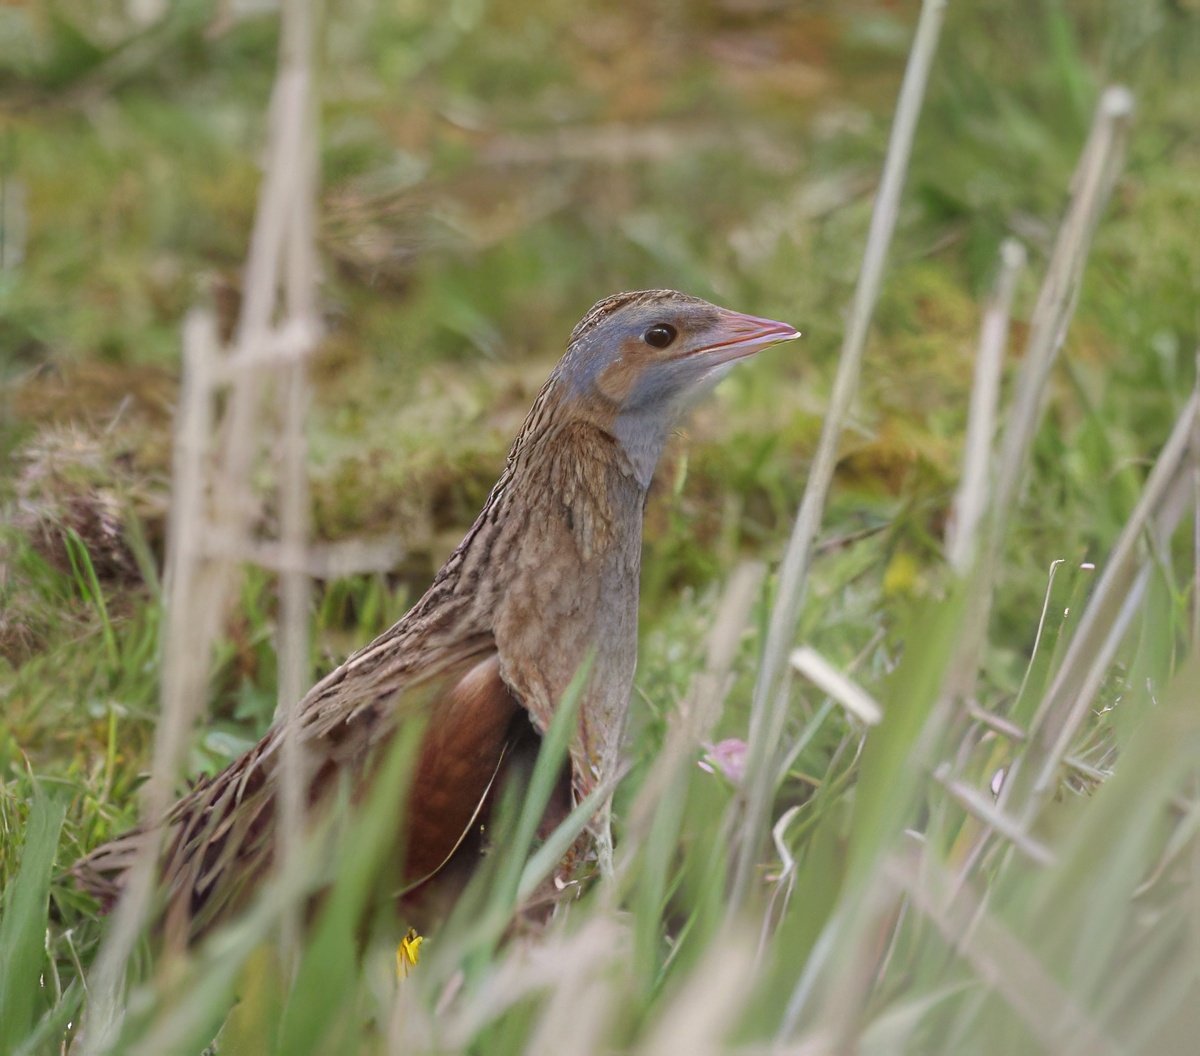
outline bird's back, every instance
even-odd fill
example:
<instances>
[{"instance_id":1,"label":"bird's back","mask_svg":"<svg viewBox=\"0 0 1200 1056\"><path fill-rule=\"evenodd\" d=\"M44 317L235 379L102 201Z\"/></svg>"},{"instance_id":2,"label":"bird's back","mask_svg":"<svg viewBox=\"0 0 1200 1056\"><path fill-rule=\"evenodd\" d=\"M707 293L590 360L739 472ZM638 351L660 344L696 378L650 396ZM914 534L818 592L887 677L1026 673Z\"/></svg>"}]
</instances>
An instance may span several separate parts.
<instances>
[{"instance_id":1,"label":"bird's back","mask_svg":"<svg viewBox=\"0 0 1200 1056\"><path fill-rule=\"evenodd\" d=\"M500 678L495 639L471 605L459 606L446 592L441 574L421 601L395 625L322 679L296 707L295 735L300 738L310 814L319 815L343 788L353 801L364 792L385 747L405 720L429 725L415 767L407 814L415 820L404 855L406 882L426 878L446 862L476 814L502 758L519 705ZM274 863L283 727L276 724L257 743L216 775L200 779L169 811L161 838L160 870L164 920L185 922L184 932L192 938L240 908ZM79 885L108 908L117 900L145 833L139 828L97 848L70 870Z\"/></svg>"}]
</instances>

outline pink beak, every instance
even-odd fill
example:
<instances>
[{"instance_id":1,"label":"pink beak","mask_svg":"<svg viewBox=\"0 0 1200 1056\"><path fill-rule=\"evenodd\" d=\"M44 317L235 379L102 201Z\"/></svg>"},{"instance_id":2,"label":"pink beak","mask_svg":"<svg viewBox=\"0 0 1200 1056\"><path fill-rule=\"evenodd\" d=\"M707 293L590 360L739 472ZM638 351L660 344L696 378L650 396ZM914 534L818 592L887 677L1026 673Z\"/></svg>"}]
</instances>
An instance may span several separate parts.
<instances>
[{"instance_id":1,"label":"pink beak","mask_svg":"<svg viewBox=\"0 0 1200 1056\"><path fill-rule=\"evenodd\" d=\"M787 323L724 310L721 318L714 329L714 336L718 338L713 343L687 353L688 357L701 356L712 360L714 365L729 363L749 356L771 345L799 338L802 334Z\"/></svg>"}]
</instances>

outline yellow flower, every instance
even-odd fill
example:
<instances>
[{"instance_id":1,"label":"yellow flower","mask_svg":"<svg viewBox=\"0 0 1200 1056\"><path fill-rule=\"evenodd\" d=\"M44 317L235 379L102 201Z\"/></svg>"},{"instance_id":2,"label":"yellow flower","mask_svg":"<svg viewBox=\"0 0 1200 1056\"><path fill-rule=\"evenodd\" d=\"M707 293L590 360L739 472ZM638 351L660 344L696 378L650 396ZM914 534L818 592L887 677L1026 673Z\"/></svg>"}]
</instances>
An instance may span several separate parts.
<instances>
[{"instance_id":1,"label":"yellow flower","mask_svg":"<svg viewBox=\"0 0 1200 1056\"><path fill-rule=\"evenodd\" d=\"M396 948L397 976L401 978L406 978L411 968L418 964L421 944L426 940L413 928L410 927Z\"/></svg>"},{"instance_id":2,"label":"yellow flower","mask_svg":"<svg viewBox=\"0 0 1200 1056\"><path fill-rule=\"evenodd\" d=\"M923 586L923 579L920 568L914 556L907 552L897 551L892 558L885 571L882 585L885 596L911 595L920 593Z\"/></svg>"}]
</instances>

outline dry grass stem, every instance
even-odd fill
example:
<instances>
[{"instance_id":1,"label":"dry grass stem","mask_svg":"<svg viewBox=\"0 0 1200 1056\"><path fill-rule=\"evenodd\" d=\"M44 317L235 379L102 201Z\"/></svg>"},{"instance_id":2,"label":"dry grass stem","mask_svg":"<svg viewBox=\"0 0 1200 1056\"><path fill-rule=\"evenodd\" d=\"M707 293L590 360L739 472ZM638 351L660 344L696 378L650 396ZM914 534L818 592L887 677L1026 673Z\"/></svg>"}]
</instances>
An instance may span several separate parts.
<instances>
[{"instance_id":1,"label":"dry grass stem","mask_svg":"<svg viewBox=\"0 0 1200 1056\"><path fill-rule=\"evenodd\" d=\"M28 237L27 184L4 171L0 176L0 271L16 273L24 262Z\"/></svg>"},{"instance_id":2,"label":"dry grass stem","mask_svg":"<svg viewBox=\"0 0 1200 1056\"><path fill-rule=\"evenodd\" d=\"M998 545L1015 501L1041 417L1047 383L1065 338L1077 301L1083 273L1097 225L1123 163L1126 144L1133 113L1133 96L1127 89L1117 86L1104 90L1070 188L1070 202L1055 243L1030 324L1030 332L1013 405L1003 437L991 503L992 522L989 541L992 548Z\"/></svg>"},{"instance_id":3,"label":"dry grass stem","mask_svg":"<svg viewBox=\"0 0 1200 1056\"><path fill-rule=\"evenodd\" d=\"M575 965L596 979L628 959L628 933L613 918L602 914L593 916L571 935L557 929L536 943L512 943L499 954L498 962L489 968L488 985L469 992L461 992L440 1003L437 1009L437 1052L465 1051L482 1030L509 1010L541 991L552 990L561 979L565 965ZM393 1036L398 1045L404 1042L404 1025L397 1022ZM592 985L592 1000L602 999L601 986ZM564 1044L563 1051L573 1051L574 1045ZM398 1051L412 1051L411 1045Z\"/></svg>"},{"instance_id":4,"label":"dry grass stem","mask_svg":"<svg viewBox=\"0 0 1200 1056\"><path fill-rule=\"evenodd\" d=\"M787 747L780 760L774 782L777 787L786 779L799 756L809 744L831 712L837 702L829 695L812 715L799 736ZM846 667L844 673L847 678L854 674L866 659L873 654L885 637L887 631L879 626ZM861 751L864 743L862 738L857 738L856 756Z\"/></svg>"},{"instance_id":5,"label":"dry grass stem","mask_svg":"<svg viewBox=\"0 0 1200 1056\"><path fill-rule=\"evenodd\" d=\"M209 657L193 647L195 637L213 633L213 613L193 607L203 569L201 530L206 489L205 459L213 425L213 376L218 344L216 322L210 312L192 310L183 327L184 366L174 447L165 598L167 607L162 658L161 703L149 778L142 792L143 839L88 977L89 1001L84 1025L72 1050L83 1056L110 1051L117 1039L124 1013L124 982L126 966L155 902L158 855L162 838L161 821L171 803L194 720L201 707Z\"/></svg>"},{"instance_id":6,"label":"dry grass stem","mask_svg":"<svg viewBox=\"0 0 1200 1056\"><path fill-rule=\"evenodd\" d=\"M1054 789L1058 768L1090 707L1096 690L1139 603L1149 574L1140 574L1139 546L1145 532L1154 528L1160 537L1169 537L1183 514L1192 485L1188 453L1200 399L1193 394L1180 415L1147 480L1142 495L1109 556L1060 667L1039 706L1030 731L1032 739L1028 756L1018 761L1005 786L1001 804L1028 825L1042 800ZM1025 781L1012 780L1025 771Z\"/></svg>"},{"instance_id":7,"label":"dry grass stem","mask_svg":"<svg viewBox=\"0 0 1200 1056\"><path fill-rule=\"evenodd\" d=\"M1075 773L1098 785L1112 776L1112 771L1094 766L1075 756L1069 755L1063 759L1063 765Z\"/></svg>"},{"instance_id":8,"label":"dry grass stem","mask_svg":"<svg viewBox=\"0 0 1200 1056\"><path fill-rule=\"evenodd\" d=\"M1008 840L1031 861L1041 866L1051 866L1055 860L1053 853L1043 844L1025 833L1018 821L999 810L990 797L967 782L953 778L949 764L942 764L934 771L934 777L964 810L986 824L991 830Z\"/></svg>"},{"instance_id":9,"label":"dry grass stem","mask_svg":"<svg viewBox=\"0 0 1200 1056\"><path fill-rule=\"evenodd\" d=\"M787 1007L779 1036L782 1041L795 1032L814 994L819 990L820 1000L813 1015L817 1032L833 1039L832 1052L856 1052L865 1019L865 1012L881 968L891 951L895 930L904 908L901 891L885 872L879 871L870 877L860 898L853 902L843 900L827 929L830 945L822 951L814 950Z\"/></svg>"},{"instance_id":10,"label":"dry grass stem","mask_svg":"<svg viewBox=\"0 0 1200 1056\"><path fill-rule=\"evenodd\" d=\"M1200 655L1200 413L1193 417L1193 434L1191 448L1193 523L1192 554L1193 568L1192 572L1191 623L1191 645L1193 655ZM1200 347L1195 354L1196 379L1194 390L1194 399L1200 400Z\"/></svg>"},{"instance_id":11,"label":"dry grass stem","mask_svg":"<svg viewBox=\"0 0 1200 1056\"><path fill-rule=\"evenodd\" d=\"M883 710L875 699L843 672L837 669L815 650L807 645L794 650L790 655L789 661L792 667L840 704L850 713L868 726L878 725L883 719Z\"/></svg>"},{"instance_id":12,"label":"dry grass stem","mask_svg":"<svg viewBox=\"0 0 1200 1056\"><path fill-rule=\"evenodd\" d=\"M779 585L754 694L750 729L746 815L736 861L730 904L736 910L747 896L765 834L774 790L769 784L787 710L787 696L782 692L788 651L792 644L816 537L834 471L838 441L857 391L868 331L881 288L883 272L895 224L915 132L946 6L946 0L924 0L902 85L864 255L828 409L805 491L779 573Z\"/></svg>"},{"instance_id":13,"label":"dry grass stem","mask_svg":"<svg viewBox=\"0 0 1200 1056\"><path fill-rule=\"evenodd\" d=\"M1195 853L1195 842L1200 835L1200 801L1183 804L1183 814L1170 835L1159 859L1143 881L1133 892L1133 898L1142 897L1156 886L1181 855L1190 848Z\"/></svg>"},{"instance_id":14,"label":"dry grass stem","mask_svg":"<svg viewBox=\"0 0 1200 1056\"><path fill-rule=\"evenodd\" d=\"M1075 177L1072 201L1063 223L1034 314L1026 364L1016 402L1004 439L978 576L982 582L967 610L955 657L947 673L944 690L917 742L931 748L933 735L943 725L947 706L972 687L986 629L999 545L1039 420L1046 382L1072 315L1092 235L1121 163L1133 100L1124 89L1110 89L1103 97ZM859 919L837 941L848 959L837 973L836 993L827 994L822 1023L842 1040L849 1042L870 985L867 969L873 942L871 930ZM953 777L947 763L939 773L952 797L986 826L985 833L1001 831L1028 856L1044 865L1052 860L1049 850L1025 838L1020 822ZM988 403L994 407L995 361L986 367L976 415L974 446L968 453L977 480L985 477L990 451ZM955 565L961 569L969 565L979 525L979 494L968 498L969 517L974 518L965 542L954 544ZM803 977L788 1011L795 1017L807 1002ZM994 329L988 335L992 351L1003 345ZM832 943L837 932L836 917L823 938ZM815 950L804 976L809 976L820 959ZM867 903L883 897L881 892L867 893ZM973 464L982 462L983 473Z\"/></svg>"},{"instance_id":15,"label":"dry grass stem","mask_svg":"<svg viewBox=\"0 0 1200 1056\"><path fill-rule=\"evenodd\" d=\"M947 531L947 554L949 562L960 576L966 573L977 551L978 531L986 511L1004 354L1008 340L1012 306L1018 280L1026 262L1026 252L1022 244L1013 239L1005 239L1000 248L1000 269L992 294L983 315L970 402L961 479L954 501Z\"/></svg>"},{"instance_id":16,"label":"dry grass stem","mask_svg":"<svg viewBox=\"0 0 1200 1056\"><path fill-rule=\"evenodd\" d=\"M754 984L753 959L751 948L742 932L732 930L711 943L702 962L670 1002L638 1051L643 1056L674 1056L679 1053L687 1053L691 1056L716 1056L725 1051L727 1037L733 1032L741 1009Z\"/></svg>"},{"instance_id":17,"label":"dry grass stem","mask_svg":"<svg viewBox=\"0 0 1200 1056\"><path fill-rule=\"evenodd\" d=\"M203 544L204 554L229 560L244 561L277 573L301 571L311 579L329 580L360 574L385 572L393 569L404 554L401 538L370 540L350 540L328 543L309 543L300 554L289 551L282 543L265 540L232 537L214 527L207 532Z\"/></svg>"},{"instance_id":18,"label":"dry grass stem","mask_svg":"<svg viewBox=\"0 0 1200 1056\"><path fill-rule=\"evenodd\" d=\"M237 355L224 357L215 376L221 385L240 386L242 376L248 373L278 371L299 360L308 360L318 335L311 317L287 319L265 332L259 347L250 351L240 351Z\"/></svg>"},{"instance_id":19,"label":"dry grass stem","mask_svg":"<svg viewBox=\"0 0 1200 1056\"><path fill-rule=\"evenodd\" d=\"M943 937L989 988L1002 997L1049 1053L1084 1052L1114 1056L1120 1051L1094 1024L1032 952L990 915L968 888L952 901L947 896L951 883L950 877L925 854L918 863L916 855L895 856L886 862L885 873L906 894L912 905L934 925Z\"/></svg>"},{"instance_id":20,"label":"dry grass stem","mask_svg":"<svg viewBox=\"0 0 1200 1056\"><path fill-rule=\"evenodd\" d=\"M771 836L776 855L780 864L778 870L768 878L772 885L772 891L762 918L755 958L755 969L760 968L771 937L786 913L794 891L797 877L796 860L786 841L787 831L791 824L801 813L802 805L798 804L783 812L772 828Z\"/></svg>"},{"instance_id":21,"label":"dry grass stem","mask_svg":"<svg viewBox=\"0 0 1200 1056\"><path fill-rule=\"evenodd\" d=\"M530 1056L558 1056L565 1052L607 1052L617 1020L618 994L613 978L614 952L611 946L606 948L597 943L594 956L585 949L574 951L577 955L559 961L559 972L524 1050Z\"/></svg>"},{"instance_id":22,"label":"dry grass stem","mask_svg":"<svg viewBox=\"0 0 1200 1056\"><path fill-rule=\"evenodd\" d=\"M765 566L757 562L742 562L734 571L722 596L706 645L706 663L694 682L681 710L692 739L697 743L709 735L728 692L738 651L751 618L752 610L766 574Z\"/></svg>"},{"instance_id":23,"label":"dry grass stem","mask_svg":"<svg viewBox=\"0 0 1200 1056\"><path fill-rule=\"evenodd\" d=\"M222 360L213 318L193 311L184 326L184 370L173 476L160 717L142 811L146 833L91 974L88 1020L77 1047L85 1054L109 1051L120 1029L124 968L153 906L162 818L171 803L191 731L205 700L209 659L234 582L234 562L205 548L203 526L213 527L217 535L244 539L255 504L249 489L250 468L259 449L261 381L257 370L231 370ZM285 420L282 555L284 564L281 693L297 700L306 687L309 591L304 546L307 535L308 505L303 427L308 398L304 359L316 335L312 201L316 143L311 126L311 26L308 0L286 4L281 67L272 101L271 142L245 279L234 361L277 358L284 366ZM298 834L303 801L303 772L287 737L284 748L283 833ZM207 470L208 448L216 429L213 413L214 390L224 380L231 382L220 453L210 477ZM187 930L186 907L173 907L165 926L168 949L180 945ZM271 327L281 284L281 263L290 249L285 289L289 318L279 330Z\"/></svg>"},{"instance_id":24,"label":"dry grass stem","mask_svg":"<svg viewBox=\"0 0 1200 1056\"><path fill-rule=\"evenodd\" d=\"M281 122L291 133L281 137L281 155L275 160L294 169L288 223L282 235L285 270L272 278L281 285L286 323L308 336L308 345L297 348L298 355L283 367L279 381L283 403L280 542L287 568L281 575L277 720L283 727L278 867L285 876L298 862L305 826L305 807L309 777L302 743L295 733L294 710L310 683L309 622L312 583L304 567L309 534L310 508L305 430L310 397L306 352L311 353L318 324L316 302L315 187L317 148L313 86L313 13L311 0L289 0L283 10L283 35L280 78L290 85ZM300 914L295 910L284 917L282 937L285 955L292 958L299 949ZM286 144L292 147L290 155L282 153Z\"/></svg>"},{"instance_id":25,"label":"dry grass stem","mask_svg":"<svg viewBox=\"0 0 1200 1056\"><path fill-rule=\"evenodd\" d=\"M976 524L978 567L972 595L964 616L964 628L946 684L947 701L968 697L973 691L989 619L1001 544L1040 421L1047 384L1073 315L1084 269L1096 227L1122 165L1133 109L1133 96L1123 87L1109 87L1101 96L1089 135L1072 178L1069 206L1059 229L1034 310L1013 404L1002 437L988 507L987 521Z\"/></svg>"},{"instance_id":26,"label":"dry grass stem","mask_svg":"<svg viewBox=\"0 0 1200 1056\"><path fill-rule=\"evenodd\" d=\"M967 705L968 714L972 718L1015 743L1025 742L1027 736L1026 732L1020 727L1006 718L987 711L975 702L971 701Z\"/></svg>"}]
</instances>

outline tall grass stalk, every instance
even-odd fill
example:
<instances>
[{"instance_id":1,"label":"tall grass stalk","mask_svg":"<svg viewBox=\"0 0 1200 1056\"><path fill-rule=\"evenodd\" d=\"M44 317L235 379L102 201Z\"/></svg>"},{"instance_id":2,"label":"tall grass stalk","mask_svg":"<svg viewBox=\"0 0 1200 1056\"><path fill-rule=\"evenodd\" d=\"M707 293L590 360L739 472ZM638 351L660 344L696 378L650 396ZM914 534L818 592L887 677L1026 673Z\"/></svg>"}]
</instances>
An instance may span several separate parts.
<instances>
[{"instance_id":1,"label":"tall grass stalk","mask_svg":"<svg viewBox=\"0 0 1200 1056\"><path fill-rule=\"evenodd\" d=\"M309 636L312 586L306 565L311 503L308 479L307 415L310 399L307 358L315 346L318 325L316 283L315 206L317 158L316 107L314 95L314 16L312 0L291 0L283 8L280 78L285 87L282 121L290 132L281 142L279 163L295 169L287 228L280 235L285 271L274 279L282 286L284 325L291 323L305 336L281 370L278 385L281 406L280 543L286 566L279 579L281 593L276 721L284 727L277 868L286 873L295 868L305 825L305 807L309 775L303 748L293 715L311 680ZM282 940L286 960L294 960L299 950L301 921L294 912L285 917Z\"/></svg>"},{"instance_id":2,"label":"tall grass stalk","mask_svg":"<svg viewBox=\"0 0 1200 1056\"><path fill-rule=\"evenodd\" d=\"M816 537L835 468L838 443L857 390L870 324L880 292L887 255L896 223L917 124L948 0L924 0L904 76L858 280L839 359L838 369L806 487L780 570L778 588L754 692L749 736L745 817L741 829L729 906L737 912L745 903L769 825L770 806L775 791L771 778L785 723L788 695L783 691L788 651L792 644Z\"/></svg>"},{"instance_id":3,"label":"tall grass stalk","mask_svg":"<svg viewBox=\"0 0 1200 1056\"><path fill-rule=\"evenodd\" d=\"M1144 594L1147 576L1141 575L1138 551L1144 535L1153 528L1166 539L1173 533L1186 508L1186 497L1191 488L1190 450L1200 401L1194 393L1183 409L1145 484L1141 497L1104 564L1103 571L1061 665L1035 714L1028 753L1010 775L1000 803L1030 825L1040 804L1056 785L1058 769L1093 702L1097 689ZM1165 510L1168 514L1162 524L1153 523Z\"/></svg>"},{"instance_id":4,"label":"tall grass stalk","mask_svg":"<svg viewBox=\"0 0 1200 1056\"><path fill-rule=\"evenodd\" d=\"M1200 655L1200 413L1193 415L1193 434L1191 444L1192 492L1192 558L1193 564L1191 590L1191 628L1190 641L1192 655ZM1194 355L1196 374L1193 392L1193 401L1200 401L1200 347Z\"/></svg>"},{"instance_id":5,"label":"tall grass stalk","mask_svg":"<svg viewBox=\"0 0 1200 1056\"><path fill-rule=\"evenodd\" d=\"M948 562L961 575L966 574L977 550L979 526L985 516L990 477L993 471L994 444L1004 353L1008 341L1011 313L1018 280L1024 268L1027 254L1023 245L1014 239L1006 239L1001 245L999 271L992 294L983 314L970 401L961 475L948 523L946 549Z\"/></svg>"},{"instance_id":6,"label":"tall grass stalk","mask_svg":"<svg viewBox=\"0 0 1200 1056\"><path fill-rule=\"evenodd\" d=\"M1079 289L1094 234L1122 164L1133 110L1133 97L1125 87L1106 88L1096 108L1092 126L1072 178L1068 208L1060 226L1033 313L1013 403L1004 427L987 504L987 521L976 521L974 582L964 618L964 632L959 641L946 690L948 696L964 700L973 689L988 625L999 562L999 549L1022 482L1042 414L1051 373L1073 317Z\"/></svg>"},{"instance_id":7,"label":"tall grass stalk","mask_svg":"<svg viewBox=\"0 0 1200 1056\"><path fill-rule=\"evenodd\" d=\"M214 427L213 404L219 354L214 322L204 313L192 312L185 327L183 411L176 441L160 718L142 812L144 837L90 977L91 998L79 1048L82 1056L109 1051L119 1033L126 964L152 908L163 817L173 797L191 729L204 704L209 659L233 581L233 561L205 550L208 525L237 539L244 536L253 504L248 492L251 462L261 443L259 372L253 368L232 371L220 463L210 479L205 462ZM307 686L309 584L304 558L309 504L304 424L309 395L304 360L316 341L314 210L316 150L313 126L311 5L305 0L284 5L280 69L273 97L267 168L252 240L233 367L261 341L268 344L281 288L284 293L287 332L299 338L287 351L281 386L284 394L282 501L283 598L280 640L281 699L296 702ZM294 738L284 737L281 790L281 869L291 865L295 841L303 830L304 772ZM187 932L187 920L167 921L167 946L180 947ZM284 933L295 945L299 920L284 923Z\"/></svg>"},{"instance_id":8,"label":"tall grass stalk","mask_svg":"<svg viewBox=\"0 0 1200 1056\"><path fill-rule=\"evenodd\" d=\"M174 445L168 567L165 582L166 615L162 650L161 703L149 778L143 790L141 808L144 827L141 843L88 978L89 1001L75 1049L83 1056L111 1051L122 1025L126 966L154 904L162 819L169 806L207 676L207 655L194 646L216 633L213 611L194 607L202 559L205 488L205 457L213 426L211 381L217 343L215 322L208 312L194 311L186 318L183 334L184 372Z\"/></svg>"},{"instance_id":9,"label":"tall grass stalk","mask_svg":"<svg viewBox=\"0 0 1200 1056\"><path fill-rule=\"evenodd\" d=\"M1123 86L1111 86L1102 93L1087 140L1071 183L1068 210L1059 229L1033 314L1015 397L1003 435L991 501L990 546L998 545L1016 501L1045 403L1047 385L1073 316L1083 275L1095 231L1123 163L1134 108L1133 95Z\"/></svg>"}]
</instances>

